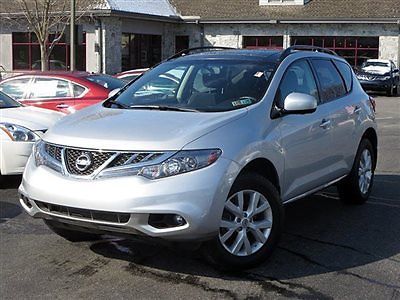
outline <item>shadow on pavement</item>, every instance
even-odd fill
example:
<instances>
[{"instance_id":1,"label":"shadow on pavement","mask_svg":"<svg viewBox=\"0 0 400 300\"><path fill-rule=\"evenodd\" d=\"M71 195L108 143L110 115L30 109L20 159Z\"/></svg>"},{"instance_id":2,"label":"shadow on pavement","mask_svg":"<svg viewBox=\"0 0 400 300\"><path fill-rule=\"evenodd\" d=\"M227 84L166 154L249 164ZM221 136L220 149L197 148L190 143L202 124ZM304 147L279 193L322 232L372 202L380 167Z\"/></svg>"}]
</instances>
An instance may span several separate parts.
<instances>
[{"instance_id":1,"label":"shadow on pavement","mask_svg":"<svg viewBox=\"0 0 400 300\"><path fill-rule=\"evenodd\" d=\"M17 189L19 186L22 180L22 175L15 175L11 176L3 176L0 180L0 189Z\"/></svg>"},{"instance_id":2,"label":"shadow on pavement","mask_svg":"<svg viewBox=\"0 0 400 300\"><path fill-rule=\"evenodd\" d=\"M372 195L367 204L360 206L344 206L337 197L335 188L328 189L318 194L286 206L286 229L278 248L268 262L252 270L234 274L221 273L203 262L197 251L187 250L176 245L167 246L158 244L152 244L136 240L118 239L93 243L90 247L92 251L106 257L123 260L129 262L128 271L161 277L182 276L176 273L189 275L222 278L230 280L244 279L254 281L259 281L264 279L275 280L283 280L336 271L346 273L346 269L364 265L385 259L391 260L395 263L400 265L400 260L392 257L400 253L400 244L397 239L400 231L400 175L377 175Z\"/></svg>"}]
</instances>

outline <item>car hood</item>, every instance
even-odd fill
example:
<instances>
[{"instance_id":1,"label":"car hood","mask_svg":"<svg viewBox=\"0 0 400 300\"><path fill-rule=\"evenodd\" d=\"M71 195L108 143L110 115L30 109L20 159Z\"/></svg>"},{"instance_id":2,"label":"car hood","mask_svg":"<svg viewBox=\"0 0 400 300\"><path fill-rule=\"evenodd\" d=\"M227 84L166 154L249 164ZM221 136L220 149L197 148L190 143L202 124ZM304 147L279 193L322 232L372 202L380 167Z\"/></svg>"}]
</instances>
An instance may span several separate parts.
<instances>
[{"instance_id":1,"label":"car hood","mask_svg":"<svg viewBox=\"0 0 400 300\"><path fill-rule=\"evenodd\" d=\"M28 106L21 106L23 107L7 108L0 109L0 122L10 123L22 126L29 129L33 131L46 130L52 126L56 122L66 115L51 110Z\"/></svg>"},{"instance_id":2,"label":"car hood","mask_svg":"<svg viewBox=\"0 0 400 300\"><path fill-rule=\"evenodd\" d=\"M360 70L360 73L365 74L382 75L389 75L390 73L390 68L386 67L376 66L367 66L369 67L365 67Z\"/></svg>"},{"instance_id":3,"label":"car hood","mask_svg":"<svg viewBox=\"0 0 400 300\"><path fill-rule=\"evenodd\" d=\"M247 108L228 112L208 113L161 111L149 110L113 109L104 107L98 104L79 111L72 115L67 116L46 133L44 140L56 144L74 147L108 150L151 151L172 151L181 149L187 144L216 129L242 117L247 113Z\"/></svg>"}]
</instances>

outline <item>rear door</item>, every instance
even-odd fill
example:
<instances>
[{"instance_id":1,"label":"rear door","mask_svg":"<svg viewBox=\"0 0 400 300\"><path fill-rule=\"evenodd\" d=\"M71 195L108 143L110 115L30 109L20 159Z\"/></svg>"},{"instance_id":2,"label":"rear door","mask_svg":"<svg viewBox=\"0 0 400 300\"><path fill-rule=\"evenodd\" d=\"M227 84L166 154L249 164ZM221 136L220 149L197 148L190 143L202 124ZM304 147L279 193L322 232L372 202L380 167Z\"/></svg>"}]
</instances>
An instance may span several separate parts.
<instances>
[{"instance_id":1,"label":"rear door","mask_svg":"<svg viewBox=\"0 0 400 300\"><path fill-rule=\"evenodd\" d=\"M284 115L281 119L280 125L281 137L281 145L285 158L284 190L285 194L282 196L285 201L309 191L322 185L330 181L331 177L331 155L332 141L330 127L328 120L329 114L328 108L320 103L314 113L308 114L300 114ZM314 74L309 63L306 59L301 59L296 61L289 66L284 75L281 82L276 95L276 105L282 109L284 99L291 93L301 93L311 95L319 100L319 95L317 85Z\"/></svg>"},{"instance_id":2,"label":"rear door","mask_svg":"<svg viewBox=\"0 0 400 300\"><path fill-rule=\"evenodd\" d=\"M74 108L75 101L73 87L69 81L60 78L46 77L34 77L34 78L30 86L30 90L27 99L24 103L30 105L53 110L60 111L66 113L71 113L71 108Z\"/></svg>"},{"instance_id":3,"label":"rear door","mask_svg":"<svg viewBox=\"0 0 400 300\"><path fill-rule=\"evenodd\" d=\"M330 128L332 136L332 146L327 153L329 156L332 180L344 175L348 173L354 159L356 145L359 141L357 140L356 127L360 125L359 114L361 111L361 102L351 93L353 76L350 68L346 63L327 59L312 59L311 61L316 73L320 88L322 105L330 112L326 119L330 122Z\"/></svg>"}]
</instances>

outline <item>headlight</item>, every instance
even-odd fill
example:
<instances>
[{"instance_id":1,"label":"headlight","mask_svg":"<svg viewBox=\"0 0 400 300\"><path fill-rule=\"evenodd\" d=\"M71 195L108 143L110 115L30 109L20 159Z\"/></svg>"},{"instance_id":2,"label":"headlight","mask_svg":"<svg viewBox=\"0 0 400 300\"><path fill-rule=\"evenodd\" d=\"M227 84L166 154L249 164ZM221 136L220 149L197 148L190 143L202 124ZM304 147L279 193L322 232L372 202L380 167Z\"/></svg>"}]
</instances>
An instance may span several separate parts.
<instances>
[{"instance_id":1,"label":"headlight","mask_svg":"<svg viewBox=\"0 0 400 300\"><path fill-rule=\"evenodd\" d=\"M389 80L392 78L389 76L385 76L383 77L378 77L378 79L384 81Z\"/></svg>"},{"instance_id":2,"label":"headlight","mask_svg":"<svg viewBox=\"0 0 400 300\"><path fill-rule=\"evenodd\" d=\"M217 149L210 150L181 151L176 154L162 163L157 165L148 166L144 167L139 171L138 175L140 175L150 179L157 179L176 175L189 172L203 168L212 164L218 159L222 152L221 150Z\"/></svg>"},{"instance_id":3,"label":"headlight","mask_svg":"<svg viewBox=\"0 0 400 300\"><path fill-rule=\"evenodd\" d=\"M2 129L11 139L12 140L18 142L34 142L38 140L39 136L37 135L32 131L24 127L18 125L7 123L0 123L0 129Z\"/></svg>"},{"instance_id":4,"label":"headlight","mask_svg":"<svg viewBox=\"0 0 400 300\"><path fill-rule=\"evenodd\" d=\"M33 150L33 155L36 167L43 165L48 167L60 173L63 173L63 169L61 163L59 162L49 155L47 153L45 150L45 143L41 140L40 140L34 145Z\"/></svg>"},{"instance_id":5,"label":"headlight","mask_svg":"<svg viewBox=\"0 0 400 300\"><path fill-rule=\"evenodd\" d=\"M219 158L222 153L221 149L211 149L207 150L198 150L180 151L164 161L156 164L145 166L138 166L132 165L131 167L128 165L121 168L112 168L103 170L96 178L117 177L122 176L137 175L145 177L149 179L158 179L181 174L197 170L208 166L214 163Z\"/></svg>"}]
</instances>

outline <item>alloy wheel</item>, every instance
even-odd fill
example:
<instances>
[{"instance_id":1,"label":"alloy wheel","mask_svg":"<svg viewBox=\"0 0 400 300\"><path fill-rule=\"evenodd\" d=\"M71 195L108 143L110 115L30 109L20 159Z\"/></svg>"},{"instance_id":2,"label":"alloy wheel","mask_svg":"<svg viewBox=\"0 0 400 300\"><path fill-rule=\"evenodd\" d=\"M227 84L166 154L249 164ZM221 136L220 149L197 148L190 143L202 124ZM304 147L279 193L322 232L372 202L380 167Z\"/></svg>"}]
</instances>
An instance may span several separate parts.
<instances>
[{"instance_id":1,"label":"alloy wheel","mask_svg":"<svg viewBox=\"0 0 400 300\"><path fill-rule=\"evenodd\" d=\"M370 187L373 174L372 169L372 157L370 152L368 149L364 149L364 150L361 155L360 160L358 171L359 180L358 181L360 190L362 194L367 194L369 190Z\"/></svg>"},{"instance_id":2,"label":"alloy wheel","mask_svg":"<svg viewBox=\"0 0 400 300\"><path fill-rule=\"evenodd\" d=\"M233 255L238 256L248 256L254 254L265 245L271 232L273 221L271 206L267 199L259 192L252 190L243 190L234 194L226 201L220 225L219 236L219 240L226 250Z\"/></svg>"}]
</instances>

